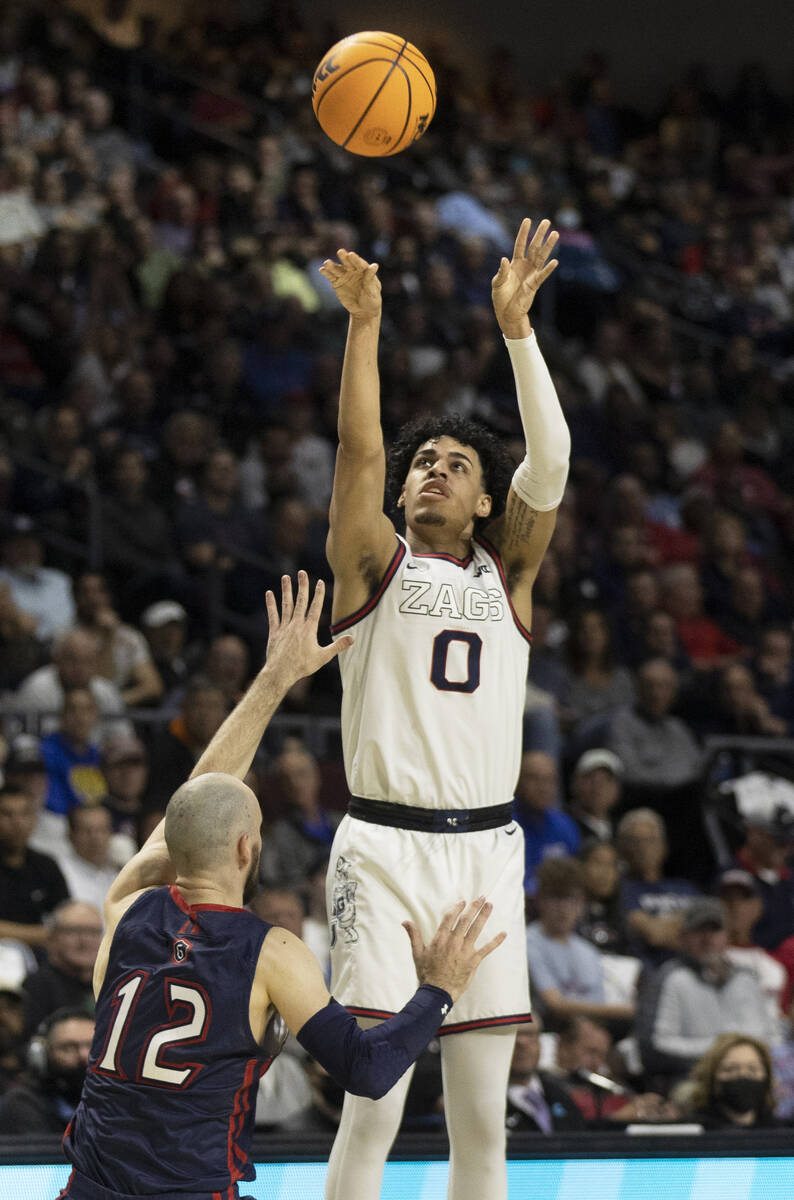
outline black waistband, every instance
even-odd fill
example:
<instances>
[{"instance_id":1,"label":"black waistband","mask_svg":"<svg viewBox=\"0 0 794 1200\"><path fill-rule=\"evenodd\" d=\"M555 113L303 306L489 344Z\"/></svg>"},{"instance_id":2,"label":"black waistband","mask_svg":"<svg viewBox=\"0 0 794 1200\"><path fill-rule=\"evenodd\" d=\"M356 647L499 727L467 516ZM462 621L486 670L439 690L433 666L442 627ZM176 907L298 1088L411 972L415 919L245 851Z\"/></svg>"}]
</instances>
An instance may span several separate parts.
<instances>
[{"instance_id":1,"label":"black waistband","mask_svg":"<svg viewBox=\"0 0 794 1200\"><path fill-rule=\"evenodd\" d=\"M347 810L351 817L371 823L411 830L440 833L459 833L485 830L509 824L513 819L511 803L468 810L438 810L356 797L352 797Z\"/></svg>"}]
</instances>

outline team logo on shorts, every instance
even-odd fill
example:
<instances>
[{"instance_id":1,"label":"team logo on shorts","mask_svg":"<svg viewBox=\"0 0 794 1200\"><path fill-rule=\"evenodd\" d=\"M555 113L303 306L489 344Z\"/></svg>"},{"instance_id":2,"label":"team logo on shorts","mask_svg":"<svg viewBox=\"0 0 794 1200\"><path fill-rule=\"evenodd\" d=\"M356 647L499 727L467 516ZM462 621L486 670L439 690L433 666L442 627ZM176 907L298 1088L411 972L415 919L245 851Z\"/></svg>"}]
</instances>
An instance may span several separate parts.
<instances>
[{"instance_id":1,"label":"team logo on shorts","mask_svg":"<svg viewBox=\"0 0 794 1200\"><path fill-rule=\"evenodd\" d=\"M331 905L331 918L330 923L331 947L335 946L338 934L348 943L356 943L359 939L359 934L355 927L356 917L355 896L358 884L350 878L350 865L347 859L340 855L336 863Z\"/></svg>"},{"instance_id":2,"label":"team logo on shorts","mask_svg":"<svg viewBox=\"0 0 794 1200\"><path fill-rule=\"evenodd\" d=\"M172 960L178 964L183 963L187 958L189 953L192 948L192 943L184 938L179 938L174 940L172 948Z\"/></svg>"}]
</instances>

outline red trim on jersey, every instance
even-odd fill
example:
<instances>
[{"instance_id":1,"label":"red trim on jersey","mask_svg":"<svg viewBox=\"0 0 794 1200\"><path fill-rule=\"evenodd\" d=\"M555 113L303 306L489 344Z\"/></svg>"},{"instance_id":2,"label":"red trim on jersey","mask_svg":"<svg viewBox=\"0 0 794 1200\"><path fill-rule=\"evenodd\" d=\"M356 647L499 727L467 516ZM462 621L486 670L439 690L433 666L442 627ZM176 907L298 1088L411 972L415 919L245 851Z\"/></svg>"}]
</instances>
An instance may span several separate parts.
<instances>
[{"instance_id":1,"label":"red trim on jersey","mask_svg":"<svg viewBox=\"0 0 794 1200\"><path fill-rule=\"evenodd\" d=\"M181 911L192 918L194 913L202 911L220 911L234 913L242 913L248 911L244 908L235 906L230 906L214 904L207 904L189 905L175 884L169 886L169 891L171 898Z\"/></svg>"},{"instance_id":2,"label":"red trim on jersey","mask_svg":"<svg viewBox=\"0 0 794 1200\"><path fill-rule=\"evenodd\" d=\"M471 553L463 559L454 556L443 552L438 552L420 553L412 552L412 557L418 558L441 559L452 563L462 568L466 568L472 561L473 556Z\"/></svg>"},{"instance_id":3,"label":"red trim on jersey","mask_svg":"<svg viewBox=\"0 0 794 1200\"><path fill-rule=\"evenodd\" d=\"M475 1029L533 1022L531 1013L525 1013L478 1019L473 1021L442 1025L437 1032L437 1036L443 1036L448 1034L464 1032ZM396 1015L395 1011L381 1010L346 1005L347 1011L357 1017L386 1020Z\"/></svg>"},{"instance_id":4,"label":"red trim on jersey","mask_svg":"<svg viewBox=\"0 0 794 1200\"><path fill-rule=\"evenodd\" d=\"M488 540L481 535L477 535L475 539L487 552L494 562L500 577L514 622L519 632L531 646L533 642L533 637L531 633L523 624L519 618L514 607L508 586L504 569L501 559L497 550Z\"/></svg>"},{"instance_id":5,"label":"red trim on jersey","mask_svg":"<svg viewBox=\"0 0 794 1200\"><path fill-rule=\"evenodd\" d=\"M69 1177L65 1186L56 1199L57 1200L65 1200L70 1191L71 1185L74 1180L75 1172L75 1168L73 1167L70 1173Z\"/></svg>"},{"instance_id":6,"label":"red trim on jersey","mask_svg":"<svg viewBox=\"0 0 794 1200\"><path fill-rule=\"evenodd\" d=\"M330 630L332 636L344 631L357 623L372 611L382 596L394 576L399 565L407 552L405 544L398 538L398 545L382 579L373 595L364 605L349 616L336 623L331 623Z\"/></svg>"},{"instance_id":7,"label":"red trim on jersey","mask_svg":"<svg viewBox=\"0 0 794 1200\"><path fill-rule=\"evenodd\" d=\"M250 1106L250 1090L254 1081L258 1059L256 1058L247 1061L243 1081L235 1094L233 1110L230 1116L227 1138L227 1164L232 1185L242 1178L243 1173L235 1163L235 1154L244 1162L248 1163L244 1153L237 1144L237 1139L243 1123L244 1117Z\"/></svg>"}]
</instances>

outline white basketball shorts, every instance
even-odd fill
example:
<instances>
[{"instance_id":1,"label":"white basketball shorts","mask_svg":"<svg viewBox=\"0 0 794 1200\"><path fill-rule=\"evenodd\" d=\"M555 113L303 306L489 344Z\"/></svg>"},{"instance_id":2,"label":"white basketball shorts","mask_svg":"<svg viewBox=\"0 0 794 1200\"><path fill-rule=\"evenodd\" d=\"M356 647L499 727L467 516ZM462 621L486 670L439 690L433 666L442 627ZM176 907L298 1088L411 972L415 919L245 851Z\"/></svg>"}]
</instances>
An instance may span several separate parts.
<instances>
[{"instance_id":1,"label":"white basketball shorts","mask_svg":"<svg viewBox=\"0 0 794 1200\"><path fill-rule=\"evenodd\" d=\"M420 832L370 823L346 815L338 828L331 851L326 891L331 937L332 995L357 1016L386 1018L399 1011L412 996L418 984L409 938L401 923L409 918L428 943L446 911L460 900L470 901L482 894L494 907L479 940L481 945L503 929L508 935L504 943L482 961L471 983L445 1019L441 1034L531 1021L524 916L524 833L515 822L493 829L449 834Z\"/></svg>"}]
</instances>

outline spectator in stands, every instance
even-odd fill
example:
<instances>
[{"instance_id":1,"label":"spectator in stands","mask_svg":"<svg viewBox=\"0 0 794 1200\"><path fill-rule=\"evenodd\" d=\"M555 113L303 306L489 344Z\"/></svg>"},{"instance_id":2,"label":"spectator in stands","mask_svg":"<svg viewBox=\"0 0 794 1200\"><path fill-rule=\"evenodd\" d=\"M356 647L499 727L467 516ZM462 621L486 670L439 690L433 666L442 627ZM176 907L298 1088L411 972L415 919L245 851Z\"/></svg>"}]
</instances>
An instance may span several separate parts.
<instances>
[{"instance_id":1,"label":"spectator in stands","mask_svg":"<svg viewBox=\"0 0 794 1200\"><path fill-rule=\"evenodd\" d=\"M730 868L722 872L717 883L716 892L724 907L726 928L728 937L727 956L736 965L750 971L754 976L764 996L771 1028L775 1032L770 1041L776 1045L785 1037L786 1029L783 1023L783 1010L782 1005L786 983L786 972L782 964L754 942L753 930L761 915L763 906L757 882L751 874L739 868Z\"/></svg>"},{"instance_id":2,"label":"spectator in stands","mask_svg":"<svg viewBox=\"0 0 794 1200\"><path fill-rule=\"evenodd\" d=\"M171 795L189 776L204 749L227 715L228 710L223 692L203 677L195 676L186 686L179 715L170 721L167 729L153 741L150 757L150 785L143 804L146 810L164 810Z\"/></svg>"},{"instance_id":3,"label":"spectator in stands","mask_svg":"<svg viewBox=\"0 0 794 1200\"><path fill-rule=\"evenodd\" d=\"M696 568L691 563L676 563L664 569L662 583L664 606L676 622L679 637L694 666L699 669L708 669L725 665L735 660L741 651L739 644L725 634L704 612L702 589Z\"/></svg>"},{"instance_id":4,"label":"spectator in stands","mask_svg":"<svg viewBox=\"0 0 794 1200\"><path fill-rule=\"evenodd\" d=\"M620 1122L668 1120L677 1116L677 1110L656 1093L635 1094L621 1080L617 1079L611 1063L615 1057L611 1036L605 1024L577 1015L568 1020L559 1031L556 1052L556 1067L560 1077L589 1127L609 1128Z\"/></svg>"},{"instance_id":5,"label":"spectator in stands","mask_svg":"<svg viewBox=\"0 0 794 1200\"><path fill-rule=\"evenodd\" d=\"M97 721L98 713L96 702L90 690L84 687L74 687L65 691L58 730L41 739L41 754L47 767L48 781L46 807L49 812L64 815L77 805L94 803L105 793L105 782L100 769L100 755L98 745L93 736Z\"/></svg>"},{"instance_id":6,"label":"spectator in stands","mask_svg":"<svg viewBox=\"0 0 794 1200\"><path fill-rule=\"evenodd\" d=\"M623 914L620 903L620 876L617 850L611 842L591 838L584 842L578 856L582 869L582 879L584 890L584 910L576 931L600 951L616 954L622 953L626 942Z\"/></svg>"},{"instance_id":7,"label":"spectator in stands","mask_svg":"<svg viewBox=\"0 0 794 1200\"><path fill-rule=\"evenodd\" d=\"M66 884L54 858L30 848L30 840L36 827L37 813L34 800L24 792L7 785L0 789L0 937L15 939L37 949L43 946L48 938L44 921L69 894Z\"/></svg>"},{"instance_id":8,"label":"spectator in stands","mask_svg":"<svg viewBox=\"0 0 794 1200\"><path fill-rule=\"evenodd\" d=\"M10 1088L0 1104L0 1133L17 1139L52 1134L62 1135L79 1103L94 1032L94 1018L79 1009L65 1008L53 1014L34 1043L33 1064L29 1081Z\"/></svg>"},{"instance_id":9,"label":"spectator in stands","mask_svg":"<svg viewBox=\"0 0 794 1200\"><path fill-rule=\"evenodd\" d=\"M636 652L641 661L652 659L662 659L668 662L680 676L689 671L691 662L680 640L674 619L664 609L656 609L647 615L636 648Z\"/></svg>"},{"instance_id":10,"label":"spectator in stands","mask_svg":"<svg viewBox=\"0 0 794 1200\"><path fill-rule=\"evenodd\" d=\"M148 572L166 571L173 568L176 554L176 545L172 525L164 509L151 495L149 468L140 450L122 446L113 461L107 494L102 498L101 523L103 554L106 567L120 575L131 567Z\"/></svg>"},{"instance_id":11,"label":"spectator in stands","mask_svg":"<svg viewBox=\"0 0 794 1200\"><path fill-rule=\"evenodd\" d=\"M61 903L54 912L46 943L46 957L42 964L24 980L26 1028L29 1034L34 1033L42 1021L59 1008L66 1006L80 1008L89 1014L94 1012L94 997L92 987L93 971L103 932L101 913L91 904L70 899Z\"/></svg>"},{"instance_id":12,"label":"spectator in stands","mask_svg":"<svg viewBox=\"0 0 794 1200\"><path fill-rule=\"evenodd\" d=\"M184 654L187 629L187 614L182 605L172 600L163 600L150 605L143 613L140 620L141 626L147 639L155 666L163 681L166 698L177 689L184 685L190 673L190 656Z\"/></svg>"},{"instance_id":13,"label":"spectator in stands","mask_svg":"<svg viewBox=\"0 0 794 1200\"><path fill-rule=\"evenodd\" d=\"M515 796L515 818L524 831L525 843L525 869L524 888L528 896L534 896L536 889L536 874L540 865L546 858L577 853L580 845L580 834L574 821L556 807L558 799L558 775L556 763L549 754L539 751L528 751L523 754Z\"/></svg>"},{"instance_id":14,"label":"spectator in stands","mask_svg":"<svg viewBox=\"0 0 794 1200\"><path fill-rule=\"evenodd\" d=\"M28 795L34 801L34 810L37 815L35 828L29 844L32 849L56 858L63 844L64 834L64 822L62 816L48 812L45 806L49 783L46 764L41 754L40 739L30 734L19 734L10 744L7 759L3 767L5 786Z\"/></svg>"},{"instance_id":15,"label":"spectator in stands","mask_svg":"<svg viewBox=\"0 0 794 1200\"><path fill-rule=\"evenodd\" d=\"M245 691L250 678L249 655L248 649L242 638L233 634L225 634L214 639L210 645L204 665L204 672L209 680L222 691L229 709L238 703Z\"/></svg>"},{"instance_id":16,"label":"spectator in stands","mask_svg":"<svg viewBox=\"0 0 794 1200\"><path fill-rule=\"evenodd\" d=\"M691 1071L690 1078L692 1085L688 1100L691 1118L708 1130L732 1130L742 1128L769 1128L781 1124L774 1118L774 1077L769 1049L762 1040L732 1032L725 1032L716 1037Z\"/></svg>"},{"instance_id":17,"label":"spectator in stands","mask_svg":"<svg viewBox=\"0 0 794 1200\"><path fill-rule=\"evenodd\" d=\"M3 579L0 583L0 693L14 691L25 677L47 661L48 657L43 644L36 635L37 619L33 614L26 612L14 601L9 583Z\"/></svg>"},{"instance_id":18,"label":"spectator in stands","mask_svg":"<svg viewBox=\"0 0 794 1200\"><path fill-rule=\"evenodd\" d=\"M772 625L761 631L753 667L758 691L767 704L770 714L786 723L788 735L794 730L794 635L791 629L783 625Z\"/></svg>"},{"instance_id":19,"label":"spectator in stands","mask_svg":"<svg viewBox=\"0 0 794 1200\"><path fill-rule=\"evenodd\" d=\"M613 659L612 637L604 614L597 609L586 609L577 614L571 625L568 650L571 685L564 717L566 724L574 727L574 736L579 722L592 723L592 718L604 718L620 707L632 705L634 690L630 674L625 668L615 665Z\"/></svg>"},{"instance_id":20,"label":"spectator in stands","mask_svg":"<svg viewBox=\"0 0 794 1200\"><path fill-rule=\"evenodd\" d=\"M95 158L100 179L106 181L117 167L133 164L135 155L133 144L122 130L112 124L113 110L112 102L106 93L97 88L90 88L85 94L83 101L83 117L85 129L85 141Z\"/></svg>"},{"instance_id":21,"label":"spectator in stands","mask_svg":"<svg viewBox=\"0 0 794 1200\"><path fill-rule=\"evenodd\" d=\"M304 883L309 869L320 854L329 852L341 814L329 811L322 802L322 779L317 761L299 740L290 738L276 761L276 774L287 803L287 815L277 820L273 825L269 839L276 879L282 885L298 887Z\"/></svg>"},{"instance_id":22,"label":"spectator in stands","mask_svg":"<svg viewBox=\"0 0 794 1200\"><path fill-rule=\"evenodd\" d=\"M595 838L605 842L611 840L613 833L611 814L621 797L622 764L615 754L606 749L596 748L585 752L576 763L571 780L570 812L577 824L582 838Z\"/></svg>"},{"instance_id":23,"label":"spectator in stands","mask_svg":"<svg viewBox=\"0 0 794 1200\"><path fill-rule=\"evenodd\" d=\"M326 882L329 857L322 852L306 872L304 893L307 911L304 919L302 937L314 954L321 966L326 981L330 981L331 972L330 955L330 939L326 906Z\"/></svg>"},{"instance_id":24,"label":"spectator in stands","mask_svg":"<svg viewBox=\"0 0 794 1200\"><path fill-rule=\"evenodd\" d=\"M120 620L104 576L95 572L86 572L77 578L75 593L78 626L97 637L99 647L97 671L102 677L114 682L126 707L153 704L162 696L163 686L144 637L139 631Z\"/></svg>"},{"instance_id":25,"label":"spectator in stands","mask_svg":"<svg viewBox=\"0 0 794 1200\"><path fill-rule=\"evenodd\" d=\"M82 630L73 629L60 635L54 646L52 663L35 671L24 680L16 694L15 700L20 710L44 714L61 712L65 690L88 688L93 695L100 716L104 718L120 714L124 711L124 703L116 685L100 675L98 669L99 644L95 635Z\"/></svg>"},{"instance_id":26,"label":"spectator in stands","mask_svg":"<svg viewBox=\"0 0 794 1200\"><path fill-rule=\"evenodd\" d=\"M787 721L770 713L768 702L757 691L752 673L747 666L736 663L722 669L716 679L716 694L709 713L701 723L701 728L704 733L744 736L784 737L787 732Z\"/></svg>"},{"instance_id":27,"label":"spectator in stands","mask_svg":"<svg viewBox=\"0 0 794 1200\"><path fill-rule=\"evenodd\" d=\"M708 1049L717 1034L735 1031L766 1042L772 1032L763 996L756 980L751 973L734 965L726 954L727 942L724 910L720 900L704 897L693 900L683 915L677 955L657 970L643 977L638 997L637 1035L646 1072L672 1079L685 1075Z\"/></svg>"},{"instance_id":28,"label":"spectator in stands","mask_svg":"<svg viewBox=\"0 0 794 1200\"><path fill-rule=\"evenodd\" d=\"M508 1134L515 1131L548 1134L555 1132L584 1129L584 1121L576 1105L565 1087L550 1072L538 1070L542 1024L539 1018L534 1015L532 1024L518 1027L508 1083L506 1123Z\"/></svg>"},{"instance_id":29,"label":"spectator in stands","mask_svg":"<svg viewBox=\"0 0 794 1200\"><path fill-rule=\"evenodd\" d=\"M128 850L134 850L139 819L148 781L148 758L146 747L137 737L126 734L116 734L104 740L101 746L100 764L107 788L101 802L110 814L113 834L111 856L117 865L122 865L129 857Z\"/></svg>"},{"instance_id":30,"label":"spectator in stands","mask_svg":"<svg viewBox=\"0 0 794 1200\"><path fill-rule=\"evenodd\" d=\"M794 822L787 810L777 809L769 813L753 812L744 818L745 833L744 840L736 855L736 863L755 877L763 903L763 911L753 931L754 940L765 949L773 951L792 934L794 927L794 876L791 865L792 853L794 849Z\"/></svg>"},{"instance_id":31,"label":"spectator in stands","mask_svg":"<svg viewBox=\"0 0 794 1200\"><path fill-rule=\"evenodd\" d=\"M621 818L617 830L617 848L626 868L620 889L620 902L630 952L650 964L660 964L678 944L682 915L697 894L697 888L688 880L664 877L663 871L668 849L665 825L658 813L648 808L640 808L629 811Z\"/></svg>"},{"instance_id":32,"label":"spectator in stands","mask_svg":"<svg viewBox=\"0 0 794 1200\"><path fill-rule=\"evenodd\" d=\"M637 701L633 707L620 709L612 719L607 743L623 764L625 785L654 788L673 788L689 782L696 778L700 770L701 754L691 733L681 720L670 715L678 690L678 678L675 669L665 659L651 659L642 665L637 673Z\"/></svg>"},{"instance_id":33,"label":"spectator in stands","mask_svg":"<svg viewBox=\"0 0 794 1200\"><path fill-rule=\"evenodd\" d=\"M24 1034L24 1019L23 996L21 984L5 980L0 980L0 1097L19 1080L24 1070L27 1044Z\"/></svg>"},{"instance_id":34,"label":"spectator in stands","mask_svg":"<svg viewBox=\"0 0 794 1200\"><path fill-rule=\"evenodd\" d=\"M527 927L527 950L530 974L536 1000L548 1021L556 1025L570 1016L582 1015L619 1023L629 1022L635 1013L632 1005L610 1004L605 1001L603 968L599 952L588 942L574 932L584 910L584 889L581 866L576 859L564 857L545 860L538 868L536 896L538 919Z\"/></svg>"},{"instance_id":35,"label":"spectator in stands","mask_svg":"<svg viewBox=\"0 0 794 1200\"><path fill-rule=\"evenodd\" d=\"M7 584L15 608L35 619L35 635L38 641L48 641L72 626L75 613L71 581L63 571L43 566L44 556L43 546L32 519L20 515L9 519L3 531L2 562L0 569L0 581Z\"/></svg>"},{"instance_id":36,"label":"spectator in stands","mask_svg":"<svg viewBox=\"0 0 794 1200\"><path fill-rule=\"evenodd\" d=\"M78 806L70 810L68 816L69 843L60 856L59 863L72 899L86 903L101 913L106 895L119 870L111 858L112 823L109 811L102 804L91 807Z\"/></svg>"}]
</instances>

